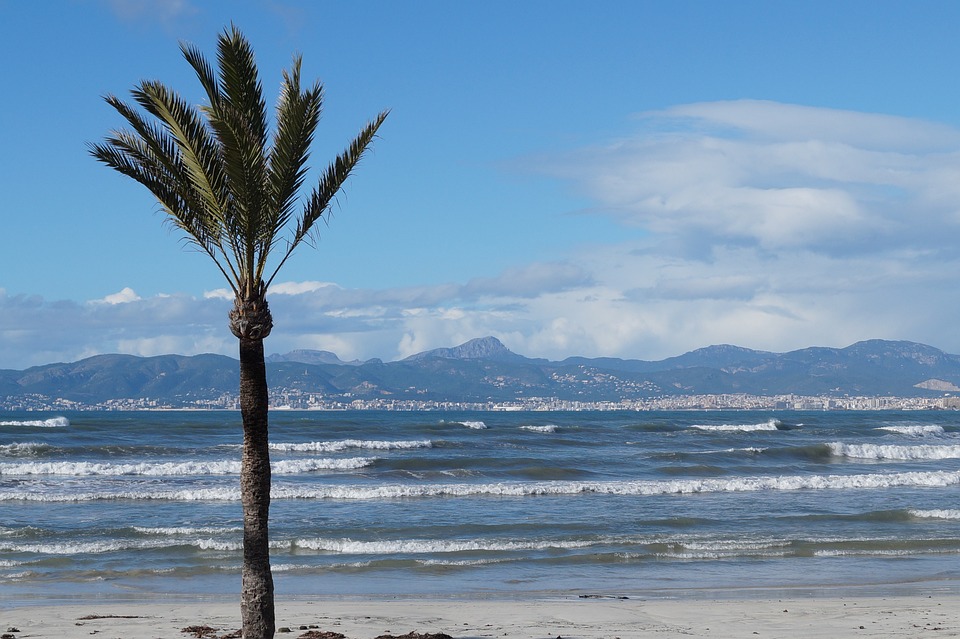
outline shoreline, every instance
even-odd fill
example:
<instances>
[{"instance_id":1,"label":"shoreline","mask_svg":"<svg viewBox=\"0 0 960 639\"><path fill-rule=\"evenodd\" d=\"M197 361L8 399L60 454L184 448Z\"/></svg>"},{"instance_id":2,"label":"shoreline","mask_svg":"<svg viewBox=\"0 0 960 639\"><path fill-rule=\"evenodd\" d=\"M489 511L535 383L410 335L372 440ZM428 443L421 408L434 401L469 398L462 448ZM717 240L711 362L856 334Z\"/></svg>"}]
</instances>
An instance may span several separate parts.
<instances>
[{"instance_id":1,"label":"shoreline","mask_svg":"<svg viewBox=\"0 0 960 639\"><path fill-rule=\"evenodd\" d=\"M960 596L955 587L949 591L907 595L760 596L748 598L618 598L602 595L584 597L558 593L552 597L492 597L453 595L446 597L303 597L277 600L277 629L289 628L276 637L294 639L311 631L340 633L350 639L373 639L386 634L396 637L410 633L444 633L456 639L539 639L559 637L566 639L640 639L646 637L768 637L818 639L849 637L927 636L932 630L939 637L960 636ZM37 637L80 639L96 634L127 639L188 638L198 635L184 632L185 627L209 628L205 637L222 637L239 629L239 595L232 601L162 601L148 604L104 600L60 605L28 605L0 611L4 631L17 639Z\"/></svg>"}]
</instances>

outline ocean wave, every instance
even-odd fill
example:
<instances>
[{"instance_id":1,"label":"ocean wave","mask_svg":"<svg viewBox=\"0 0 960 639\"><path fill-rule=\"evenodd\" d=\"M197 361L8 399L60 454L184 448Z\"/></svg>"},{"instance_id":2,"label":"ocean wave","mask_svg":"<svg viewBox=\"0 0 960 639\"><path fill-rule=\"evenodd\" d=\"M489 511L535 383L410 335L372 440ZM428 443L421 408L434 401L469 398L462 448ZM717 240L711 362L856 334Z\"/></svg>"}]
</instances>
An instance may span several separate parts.
<instances>
[{"instance_id":1,"label":"ocean wave","mask_svg":"<svg viewBox=\"0 0 960 639\"><path fill-rule=\"evenodd\" d=\"M71 422L65 417L59 416L43 420L16 420L0 421L0 426L14 426L29 427L52 428L60 428L69 426Z\"/></svg>"},{"instance_id":2,"label":"ocean wave","mask_svg":"<svg viewBox=\"0 0 960 639\"><path fill-rule=\"evenodd\" d=\"M929 460L960 459L960 445L888 445L866 444L846 444L837 442L827 444L833 455L840 457L876 460L912 461Z\"/></svg>"},{"instance_id":3,"label":"ocean wave","mask_svg":"<svg viewBox=\"0 0 960 639\"><path fill-rule=\"evenodd\" d=\"M880 427L876 430L879 430L896 433L910 436L919 437L930 435L941 435L945 432L943 427L938 425L897 425L895 426L888 426Z\"/></svg>"},{"instance_id":4,"label":"ocean wave","mask_svg":"<svg viewBox=\"0 0 960 639\"><path fill-rule=\"evenodd\" d=\"M34 442L15 442L15 443L0 445L0 456L9 457L29 457L38 456L53 449L49 444Z\"/></svg>"},{"instance_id":5,"label":"ocean wave","mask_svg":"<svg viewBox=\"0 0 960 639\"><path fill-rule=\"evenodd\" d=\"M757 424L722 424L718 425L708 424L694 424L689 427L693 429L708 431L727 432L743 432L770 431L781 430L782 424L778 419L771 419L766 422Z\"/></svg>"},{"instance_id":6,"label":"ocean wave","mask_svg":"<svg viewBox=\"0 0 960 639\"><path fill-rule=\"evenodd\" d=\"M560 428L556 425L526 425L518 427L522 430L525 430L533 432L544 433L554 433Z\"/></svg>"},{"instance_id":7,"label":"ocean wave","mask_svg":"<svg viewBox=\"0 0 960 639\"><path fill-rule=\"evenodd\" d=\"M960 520L960 510L956 509L934 509L930 510L908 510L909 514L914 517L924 519L935 519L956 520Z\"/></svg>"},{"instance_id":8,"label":"ocean wave","mask_svg":"<svg viewBox=\"0 0 960 639\"><path fill-rule=\"evenodd\" d=\"M473 429L488 429L487 425L482 421L461 421L460 424L468 428Z\"/></svg>"},{"instance_id":9,"label":"ocean wave","mask_svg":"<svg viewBox=\"0 0 960 639\"><path fill-rule=\"evenodd\" d=\"M0 464L0 476L58 475L63 476L192 476L215 475L238 475L241 470L241 461L198 461L196 462L132 463L59 462L6 463ZM371 465L375 460L371 458L350 458L346 459L282 460L271 463L272 472L279 475L307 473L322 470L353 470Z\"/></svg>"},{"instance_id":10,"label":"ocean wave","mask_svg":"<svg viewBox=\"0 0 960 639\"><path fill-rule=\"evenodd\" d=\"M286 452L338 452L349 449L382 450L397 450L431 448L434 444L429 440L395 441L361 440L349 439L348 440L296 443L273 443L269 445L271 450Z\"/></svg>"},{"instance_id":11,"label":"ocean wave","mask_svg":"<svg viewBox=\"0 0 960 639\"><path fill-rule=\"evenodd\" d=\"M514 497L580 495L655 496L660 495L812 490L869 490L908 487L940 488L960 485L960 471L912 472L842 475L757 476L753 477L590 482L584 481L523 482L509 483L401 484L374 486L345 485L316 487L292 484L274 483L271 492L272 499L377 500L411 498L466 497ZM102 500L239 501L239 489L228 487L170 490L139 490L66 493L62 492L0 491L0 501L80 502Z\"/></svg>"}]
</instances>

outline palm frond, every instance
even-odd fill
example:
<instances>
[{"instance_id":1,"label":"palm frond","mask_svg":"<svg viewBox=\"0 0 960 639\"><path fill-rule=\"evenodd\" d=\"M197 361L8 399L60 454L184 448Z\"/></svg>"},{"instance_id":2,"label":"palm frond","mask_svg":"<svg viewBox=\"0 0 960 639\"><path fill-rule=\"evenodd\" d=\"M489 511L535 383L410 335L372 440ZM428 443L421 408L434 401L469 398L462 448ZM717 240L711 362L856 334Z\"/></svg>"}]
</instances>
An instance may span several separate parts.
<instances>
[{"instance_id":1,"label":"palm frond","mask_svg":"<svg viewBox=\"0 0 960 639\"><path fill-rule=\"evenodd\" d=\"M205 121L198 112L175 93L159 82L145 82L132 94L145 109L163 122L168 132L176 142L181 161L196 191L202 198L211 217L210 223L224 227L224 219L229 197L225 176L222 170L222 153L216 141L211 135Z\"/></svg>"},{"instance_id":2,"label":"palm frond","mask_svg":"<svg viewBox=\"0 0 960 639\"><path fill-rule=\"evenodd\" d=\"M290 71L284 73L276 114L277 124L273 144L268 154L268 173L271 201L268 217L263 226L257 277L262 278L269 255L292 216L294 207L307 172L306 166L310 149L322 110L323 88L319 81L306 90L301 90L300 83L301 59L296 57Z\"/></svg>"},{"instance_id":3,"label":"palm frond","mask_svg":"<svg viewBox=\"0 0 960 639\"><path fill-rule=\"evenodd\" d=\"M222 100L210 108L209 121L223 149L224 166L233 194L233 220L238 239L242 239L241 270L250 287L255 285L258 238L266 208L267 163L265 153L267 142L266 105L262 97L262 91L252 49L235 26L221 34L218 43L219 78Z\"/></svg>"},{"instance_id":4,"label":"palm frond","mask_svg":"<svg viewBox=\"0 0 960 639\"><path fill-rule=\"evenodd\" d=\"M334 197L340 190L374 138L378 130L390 112L383 110L375 120L369 122L349 146L328 167L320 179L304 209L293 237L289 242L286 253L267 281L268 287L292 253L302 241L310 236L316 222L323 217Z\"/></svg>"},{"instance_id":5,"label":"palm frond","mask_svg":"<svg viewBox=\"0 0 960 639\"><path fill-rule=\"evenodd\" d=\"M181 43L180 47L183 55L189 64L193 67L200 82L207 94L209 102L209 107L215 108L221 99L221 94L219 84L216 76L213 67L199 49L193 46Z\"/></svg>"}]
</instances>

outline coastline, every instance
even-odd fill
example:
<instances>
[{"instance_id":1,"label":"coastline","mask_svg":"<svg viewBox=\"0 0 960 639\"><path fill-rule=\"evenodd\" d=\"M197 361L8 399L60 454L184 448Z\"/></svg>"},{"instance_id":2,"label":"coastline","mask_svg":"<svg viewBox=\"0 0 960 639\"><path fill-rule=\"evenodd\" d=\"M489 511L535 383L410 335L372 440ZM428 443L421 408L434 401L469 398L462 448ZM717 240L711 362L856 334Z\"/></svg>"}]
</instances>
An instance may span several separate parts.
<instances>
[{"instance_id":1,"label":"coastline","mask_svg":"<svg viewBox=\"0 0 960 639\"><path fill-rule=\"evenodd\" d=\"M837 637L960 636L960 592L951 590L909 595L828 595L734 598L620 598L604 596L557 595L552 597L395 597L361 598L301 597L277 602L277 624L279 637L297 638L307 633L339 633L350 639L372 639L386 635L397 637L413 632L422 634L443 633L456 639L479 638L542 639L546 638L623 639L690 637L776 637L790 639L833 639ZM4 633L18 639L35 637L86 638L96 634L127 639L185 638L199 636L221 638L239 629L239 601L218 601L168 601L137 603L103 600L63 605L31 605L0 611Z\"/></svg>"}]
</instances>

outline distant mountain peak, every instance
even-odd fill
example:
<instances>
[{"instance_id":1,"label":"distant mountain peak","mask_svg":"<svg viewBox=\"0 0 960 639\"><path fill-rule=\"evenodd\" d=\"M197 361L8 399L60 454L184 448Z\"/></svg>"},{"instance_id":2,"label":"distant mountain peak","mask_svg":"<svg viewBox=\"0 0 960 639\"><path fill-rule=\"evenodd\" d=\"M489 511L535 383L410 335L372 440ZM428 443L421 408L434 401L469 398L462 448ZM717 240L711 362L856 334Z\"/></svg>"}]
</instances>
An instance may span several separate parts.
<instances>
[{"instance_id":1,"label":"distant mountain peak","mask_svg":"<svg viewBox=\"0 0 960 639\"><path fill-rule=\"evenodd\" d=\"M491 336L472 339L458 346L450 348L440 348L427 351L408 357L405 361L416 361L428 358L467 360L480 359L498 361L525 359L509 350L499 339Z\"/></svg>"}]
</instances>

